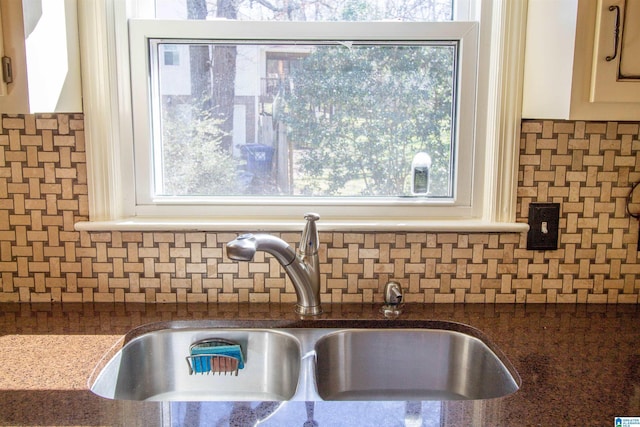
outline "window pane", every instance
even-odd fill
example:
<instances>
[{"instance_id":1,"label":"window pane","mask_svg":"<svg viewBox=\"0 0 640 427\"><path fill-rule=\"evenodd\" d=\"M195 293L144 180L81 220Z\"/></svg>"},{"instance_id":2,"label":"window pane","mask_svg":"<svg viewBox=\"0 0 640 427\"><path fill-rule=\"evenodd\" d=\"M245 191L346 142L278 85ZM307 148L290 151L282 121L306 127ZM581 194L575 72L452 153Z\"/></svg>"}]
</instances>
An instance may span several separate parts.
<instances>
[{"instance_id":1,"label":"window pane","mask_svg":"<svg viewBox=\"0 0 640 427\"><path fill-rule=\"evenodd\" d=\"M166 59L169 52L176 57L189 58L167 65L166 61L155 61L157 118L155 139L156 194L168 196L232 196L239 195L353 197L452 197L454 146L453 140L456 43L418 44L361 44L339 43L316 44L212 43L184 44L155 41L156 58Z\"/></svg>"},{"instance_id":2,"label":"window pane","mask_svg":"<svg viewBox=\"0 0 640 427\"><path fill-rule=\"evenodd\" d=\"M437 21L451 21L453 17L453 0L311 0L302 1L274 0L269 2L248 0L164 0L156 2L156 19L201 19L222 18L242 20L281 21L364 21L391 20L432 22Z\"/></svg>"}]
</instances>

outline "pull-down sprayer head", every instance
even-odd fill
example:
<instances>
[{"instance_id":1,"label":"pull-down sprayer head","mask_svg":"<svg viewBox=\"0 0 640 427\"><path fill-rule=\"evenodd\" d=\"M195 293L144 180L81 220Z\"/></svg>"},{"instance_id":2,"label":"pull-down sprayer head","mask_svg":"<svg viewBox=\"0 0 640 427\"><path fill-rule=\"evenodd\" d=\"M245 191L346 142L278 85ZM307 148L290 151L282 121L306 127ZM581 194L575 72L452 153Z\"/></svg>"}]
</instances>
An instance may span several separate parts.
<instances>
[{"instance_id":1,"label":"pull-down sprayer head","mask_svg":"<svg viewBox=\"0 0 640 427\"><path fill-rule=\"evenodd\" d=\"M297 253L285 242L279 238L268 234L242 234L226 245L227 254L230 259L238 261L250 261L258 250L264 251L273 255L284 268L293 283L298 299L296 310L299 314L308 315L316 315L322 312L320 301L320 284L318 251L319 245L318 234L315 222L319 219L319 215L312 213L308 213L304 215L307 222L303 231L299 247Z\"/></svg>"}]
</instances>

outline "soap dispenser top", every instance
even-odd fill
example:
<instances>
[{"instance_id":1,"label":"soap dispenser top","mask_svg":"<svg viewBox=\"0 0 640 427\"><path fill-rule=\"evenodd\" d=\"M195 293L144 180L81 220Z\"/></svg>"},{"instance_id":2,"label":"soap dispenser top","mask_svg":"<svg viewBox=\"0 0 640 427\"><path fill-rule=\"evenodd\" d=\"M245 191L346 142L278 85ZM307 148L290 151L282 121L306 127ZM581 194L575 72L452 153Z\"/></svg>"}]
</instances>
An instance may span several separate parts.
<instances>
[{"instance_id":1,"label":"soap dispenser top","mask_svg":"<svg viewBox=\"0 0 640 427\"><path fill-rule=\"evenodd\" d=\"M390 281L385 285L384 292L384 300L385 304L381 307L380 312L384 314L385 317L391 319L396 318L402 313L401 306L402 301L403 297L401 285L396 282Z\"/></svg>"}]
</instances>

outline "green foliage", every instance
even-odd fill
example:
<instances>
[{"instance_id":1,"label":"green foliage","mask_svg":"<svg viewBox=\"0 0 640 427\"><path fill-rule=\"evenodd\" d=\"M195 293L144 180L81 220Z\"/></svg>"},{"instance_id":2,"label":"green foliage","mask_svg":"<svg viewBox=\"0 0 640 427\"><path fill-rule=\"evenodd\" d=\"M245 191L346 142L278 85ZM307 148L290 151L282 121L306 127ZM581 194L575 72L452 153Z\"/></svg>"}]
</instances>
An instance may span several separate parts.
<instances>
[{"instance_id":1,"label":"green foliage","mask_svg":"<svg viewBox=\"0 0 640 427\"><path fill-rule=\"evenodd\" d=\"M222 195L239 194L235 188L237 180L236 171L239 161L233 158L230 153L221 146L222 139L225 134L221 129L222 119L213 117L211 109L204 108L205 102L186 103L163 107L162 150L163 186L162 195Z\"/></svg>"},{"instance_id":2,"label":"green foliage","mask_svg":"<svg viewBox=\"0 0 640 427\"><path fill-rule=\"evenodd\" d=\"M272 107L265 103L265 112L273 107L275 125L287 125L287 141L259 141L280 150L292 149L287 160L278 157L274 174L253 175L252 171L242 172L243 161L232 157L230 150L235 100L237 50L191 46L191 87L193 96L206 95L212 102L163 106L162 150L163 195L206 195L277 194L283 174L287 180L293 173L294 194L337 196L385 196L410 195L409 181L411 160L420 151L428 152L433 161L430 175L432 196L451 196L453 154L451 144L456 51L454 46L373 46L361 45L340 47L320 46L293 68L290 77L283 73L277 77L287 80ZM315 21L367 21L383 19L406 21L449 20L453 9L451 0L404 0L377 2L366 0L285 0L263 1L231 0L187 0L187 15L192 19L202 19L213 15L236 19ZM213 116L212 104L217 105L219 116Z\"/></svg>"},{"instance_id":3,"label":"green foliage","mask_svg":"<svg viewBox=\"0 0 640 427\"><path fill-rule=\"evenodd\" d=\"M292 89L287 98L283 120L288 125L289 137L304 153L300 161L303 186L298 192L311 195L331 196L340 195L395 196L410 193L407 185L412 157L420 151L428 152L433 160L431 172L431 194L435 196L450 196L452 104L455 48L451 46L355 46L321 46L303 60L291 77Z\"/></svg>"},{"instance_id":4,"label":"green foliage","mask_svg":"<svg viewBox=\"0 0 640 427\"><path fill-rule=\"evenodd\" d=\"M380 16L380 12L376 8L376 4L362 0L352 0L344 3L341 15L341 19L345 21L363 21L375 19L383 19L383 16Z\"/></svg>"}]
</instances>

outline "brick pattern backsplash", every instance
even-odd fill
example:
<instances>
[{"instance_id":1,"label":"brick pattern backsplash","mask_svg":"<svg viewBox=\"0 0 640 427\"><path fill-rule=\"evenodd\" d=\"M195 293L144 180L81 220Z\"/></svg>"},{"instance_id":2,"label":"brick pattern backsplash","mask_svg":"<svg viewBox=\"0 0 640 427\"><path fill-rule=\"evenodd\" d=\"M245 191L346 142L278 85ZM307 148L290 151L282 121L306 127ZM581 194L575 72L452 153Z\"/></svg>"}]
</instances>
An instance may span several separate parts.
<instances>
[{"instance_id":1,"label":"brick pattern backsplash","mask_svg":"<svg viewBox=\"0 0 640 427\"><path fill-rule=\"evenodd\" d=\"M531 303L637 303L640 290L638 255L638 222L627 215L626 204L631 184L640 180L639 123L525 120L521 130L517 221L526 222L530 202L556 202L561 204L560 247L555 251L526 251L526 233L368 233L320 232L322 301L338 303L379 303L385 282L392 279L403 284L406 302ZM82 115L46 115L2 116L0 139L0 302L167 302L171 303L258 302L294 303L295 291L279 264L269 255L259 252L252 263L234 262L224 256L224 244L235 237L236 233L192 232L77 232L73 223L89 219ZM293 244L299 240L299 233L279 233L283 239ZM631 198L631 210L640 212L640 194Z\"/></svg>"}]
</instances>

